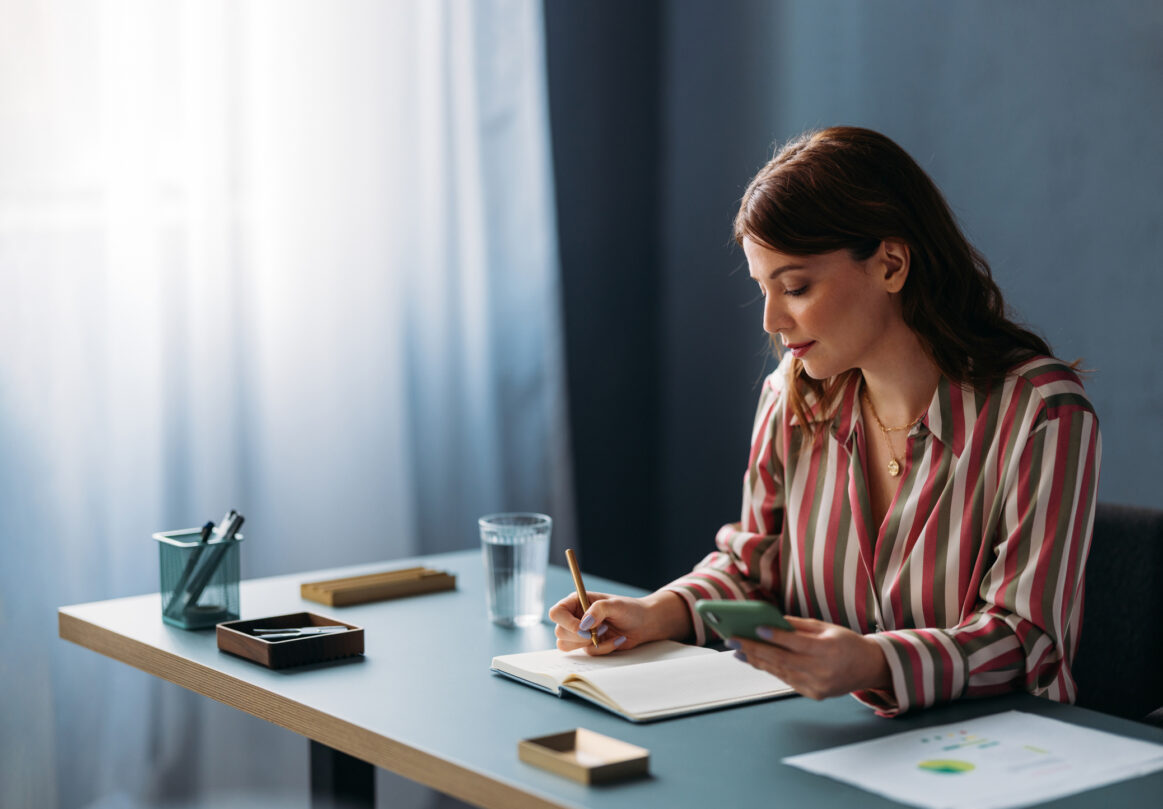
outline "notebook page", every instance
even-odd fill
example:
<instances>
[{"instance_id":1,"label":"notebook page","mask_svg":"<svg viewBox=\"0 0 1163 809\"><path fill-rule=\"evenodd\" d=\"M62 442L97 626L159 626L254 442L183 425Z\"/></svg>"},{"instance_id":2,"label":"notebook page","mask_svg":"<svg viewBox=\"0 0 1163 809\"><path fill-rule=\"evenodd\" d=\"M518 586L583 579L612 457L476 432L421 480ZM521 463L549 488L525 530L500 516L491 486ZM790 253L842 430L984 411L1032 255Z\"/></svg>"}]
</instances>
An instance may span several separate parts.
<instances>
[{"instance_id":1,"label":"notebook page","mask_svg":"<svg viewBox=\"0 0 1163 809\"><path fill-rule=\"evenodd\" d=\"M556 649L499 656L492 660L493 668L518 677L549 685L554 684L560 685L570 674L587 674L639 664L718 654L712 650L671 641L657 641L623 652L617 652L600 656L591 656L581 649L570 652L563 652Z\"/></svg>"},{"instance_id":2,"label":"notebook page","mask_svg":"<svg viewBox=\"0 0 1163 809\"><path fill-rule=\"evenodd\" d=\"M709 707L758 697L792 692L792 688L775 676L759 670L739 660L730 652L713 653L709 655L695 658L665 660L635 669L614 669L586 672L584 683L570 685L593 696L603 695L621 711L633 717L648 717L655 714ZM587 683L599 691L599 695L584 687Z\"/></svg>"}]
</instances>

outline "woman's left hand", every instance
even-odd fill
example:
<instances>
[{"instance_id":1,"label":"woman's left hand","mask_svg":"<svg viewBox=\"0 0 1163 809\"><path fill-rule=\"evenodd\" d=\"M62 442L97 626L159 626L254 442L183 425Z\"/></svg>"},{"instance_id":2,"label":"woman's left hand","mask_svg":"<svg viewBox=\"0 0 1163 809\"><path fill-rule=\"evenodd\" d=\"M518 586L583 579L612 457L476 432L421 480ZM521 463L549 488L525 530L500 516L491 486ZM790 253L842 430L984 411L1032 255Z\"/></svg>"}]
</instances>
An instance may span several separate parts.
<instances>
[{"instance_id":1,"label":"woman's left hand","mask_svg":"<svg viewBox=\"0 0 1163 809\"><path fill-rule=\"evenodd\" d=\"M757 634L770 636L770 642L755 641L743 638L732 638L728 645L741 651L750 665L776 675L802 695L818 700L866 689L891 690L891 674L883 653L875 641L843 627L817 620L788 616L788 620L796 631L790 632L774 628L763 628Z\"/></svg>"}]
</instances>

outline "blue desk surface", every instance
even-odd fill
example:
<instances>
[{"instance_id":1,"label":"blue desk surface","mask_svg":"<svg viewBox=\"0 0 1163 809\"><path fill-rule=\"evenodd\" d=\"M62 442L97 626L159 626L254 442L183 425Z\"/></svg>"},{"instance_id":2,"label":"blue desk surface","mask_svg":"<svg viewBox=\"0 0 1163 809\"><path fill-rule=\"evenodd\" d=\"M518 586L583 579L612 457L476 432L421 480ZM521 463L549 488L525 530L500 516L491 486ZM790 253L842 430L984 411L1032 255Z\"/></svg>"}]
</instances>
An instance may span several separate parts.
<instances>
[{"instance_id":1,"label":"blue desk surface","mask_svg":"<svg viewBox=\"0 0 1163 809\"><path fill-rule=\"evenodd\" d=\"M463 552L242 582L242 619L307 610L365 627L365 656L344 662L274 671L218 651L213 630L188 632L162 624L158 594L65 607L59 610L60 636L461 799L485 807L592 807L596 809L762 805L768 807L875 807L901 804L780 763L783 757L1014 708L1163 744L1163 730L1021 694L986 700L968 700L887 721L849 697L820 702L793 698L636 726L580 700L560 699L488 672L493 655L545 649L555 645L551 624L511 631L491 625L485 613L482 562L478 551ZM517 760L518 741L582 726L650 750L650 777L609 786L585 787ZM447 570L458 575L458 590L343 608L331 608L300 599L299 583L417 564ZM1159 807L1163 772L1051 802L1054 807ZM573 584L565 568L550 567L547 598L552 601L570 592ZM590 590L637 595L642 591L595 577L586 577Z\"/></svg>"}]
</instances>

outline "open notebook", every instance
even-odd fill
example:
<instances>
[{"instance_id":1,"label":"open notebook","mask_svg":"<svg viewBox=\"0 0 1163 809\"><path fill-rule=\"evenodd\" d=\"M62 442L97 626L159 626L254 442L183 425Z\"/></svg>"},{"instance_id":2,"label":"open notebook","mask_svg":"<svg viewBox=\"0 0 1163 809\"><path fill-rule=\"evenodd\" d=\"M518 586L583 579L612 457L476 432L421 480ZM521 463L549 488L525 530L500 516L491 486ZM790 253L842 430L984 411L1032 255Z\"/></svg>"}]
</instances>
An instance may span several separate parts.
<instances>
[{"instance_id":1,"label":"open notebook","mask_svg":"<svg viewBox=\"0 0 1163 809\"><path fill-rule=\"evenodd\" d=\"M593 658L581 650L566 653L555 649L493 657L491 669L495 672L558 695L568 693L590 701L631 721L642 722L794 694L794 690L784 682L735 658L733 654L669 641L658 641L627 651Z\"/></svg>"}]
</instances>

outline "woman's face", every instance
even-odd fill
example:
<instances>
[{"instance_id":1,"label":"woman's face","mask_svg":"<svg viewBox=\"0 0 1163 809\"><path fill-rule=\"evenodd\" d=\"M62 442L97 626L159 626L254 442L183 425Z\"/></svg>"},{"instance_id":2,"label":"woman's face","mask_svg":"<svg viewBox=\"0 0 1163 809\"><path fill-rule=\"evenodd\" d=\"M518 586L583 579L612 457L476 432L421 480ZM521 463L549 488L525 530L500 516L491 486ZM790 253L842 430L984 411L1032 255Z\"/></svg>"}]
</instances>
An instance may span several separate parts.
<instances>
[{"instance_id":1,"label":"woman's face","mask_svg":"<svg viewBox=\"0 0 1163 809\"><path fill-rule=\"evenodd\" d=\"M770 334L779 336L785 346L802 361L807 374L816 379L824 379L854 368L864 368L883 359L887 335L904 324L892 293L898 291L905 273L893 271L892 244L885 241L870 259L857 262L844 250L809 256L793 256L773 250L749 238L744 238L743 245L752 279L757 282L764 297L764 329Z\"/></svg>"}]
</instances>

